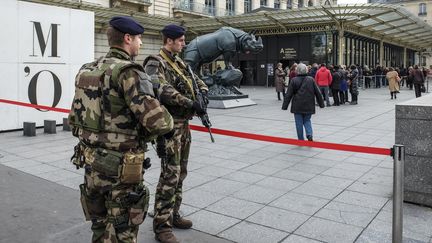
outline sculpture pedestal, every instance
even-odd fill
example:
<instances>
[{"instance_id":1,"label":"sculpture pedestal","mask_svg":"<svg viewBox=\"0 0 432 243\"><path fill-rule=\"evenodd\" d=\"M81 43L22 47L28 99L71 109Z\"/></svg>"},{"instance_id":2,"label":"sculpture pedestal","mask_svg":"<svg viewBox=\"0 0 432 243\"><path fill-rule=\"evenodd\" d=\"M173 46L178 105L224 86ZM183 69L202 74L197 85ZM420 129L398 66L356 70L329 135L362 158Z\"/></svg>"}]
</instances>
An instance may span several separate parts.
<instances>
[{"instance_id":1,"label":"sculpture pedestal","mask_svg":"<svg viewBox=\"0 0 432 243\"><path fill-rule=\"evenodd\" d=\"M432 121L432 95L428 95L419 98L400 103L396 105L396 126L395 143L405 145L404 181L404 201L415 203L432 207L432 131L431 127Z\"/></svg>"},{"instance_id":2,"label":"sculpture pedestal","mask_svg":"<svg viewBox=\"0 0 432 243\"><path fill-rule=\"evenodd\" d=\"M212 96L209 97L209 101L208 108L225 109L240 107L247 106L256 105L256 103L247 97L249 96L247 95L227 95L225 96L216 96L212 97Z\"/></svg>"}]
</instances>

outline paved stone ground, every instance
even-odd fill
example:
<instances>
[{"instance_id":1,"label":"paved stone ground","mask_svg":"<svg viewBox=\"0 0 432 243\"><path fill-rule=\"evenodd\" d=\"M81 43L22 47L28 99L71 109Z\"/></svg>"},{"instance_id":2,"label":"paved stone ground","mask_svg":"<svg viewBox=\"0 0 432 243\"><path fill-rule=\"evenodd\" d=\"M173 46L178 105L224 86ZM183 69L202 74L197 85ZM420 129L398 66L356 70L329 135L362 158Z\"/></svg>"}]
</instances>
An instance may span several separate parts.
<instances>
[{"instance_id":1,"label":"paved stone ground","mask_svg":"<svg viewBox=\"0 0 432 243\"><path fill-rule=\"evenodd\" d=\"M327 150L268 143L224 136L214 135L217 143L211 144L208 134L194 131L188 178L185 182L184 203L181 211L194 221L194 230L176 231L182 242L337 242L391 242L392 212L392 157ZM59 127L57 135L47 135L39 128L36 137L23 137L21 132L0 133L0 204L1 212L0 242L86 242L90 237L89 224L84 222L79 203L78 185L82 182L82 171L76 170L69 162L73 147L77 140ZM403 88L397 100L391 100L387 88L361 90L357 107L348 105L318 109L312 120L315 140L320 141L389 148L393 145L395 128L395 104L415 97L414 92ZM246 87L242 89L259 105L234 109L209 111L212 122L215 128L291 138L296 138L293 115L288 111L280 110L281 104L272 88ZM421 242L432 243L432 209L404 203L404 242ZM145 178L150 190L154 193L159 174L159 166L153 150L148 153L153 160L153 166L146 173ZM151 220L147 219L140 231L140 242L154 242L151 230ZM200 124L195 118L191 123Z\"/></svg>"}]
</instances>

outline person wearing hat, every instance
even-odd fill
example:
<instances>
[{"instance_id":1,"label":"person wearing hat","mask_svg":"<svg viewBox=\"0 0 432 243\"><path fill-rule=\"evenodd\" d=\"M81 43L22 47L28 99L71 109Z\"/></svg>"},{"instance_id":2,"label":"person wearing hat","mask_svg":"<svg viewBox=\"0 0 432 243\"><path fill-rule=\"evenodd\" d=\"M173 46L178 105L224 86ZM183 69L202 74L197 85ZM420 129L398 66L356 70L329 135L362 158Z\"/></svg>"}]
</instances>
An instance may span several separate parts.
<instances>
[{"instance_id":1,"label":"person wearing hat","mask_svg":"<svg viewBox=\"0 0 432 243\"><path fill-rule=\"evenodd\" d=\"M86 220L91 220L92 242L137 242L137 237L139 226L144 220L148 208L149 190L143 183L143 169L148 168L142 164L145 159L146 142L158 136L172 133L173 125L173 118L155 97L150 78L145 74L141 65L135 63L131 60L137 56L141 45L141 35L144 31L143 27L133 19L129 17L120 16L112 18L107 31L107 35L110 48L108 53L94 62L86 64L79 70L75 82L75 94L69 118L73 133L79 139L79 143L75 148L75 153L71 160L77 168L85 168L84 183L80 185L81 201Z\"/></svg>"},{"instance_id":2,"label":"person wearing hat","mask_svg":"<svg viewBox=\"0 0 432 243\"><path fill-rule=\"evenodd\" d=\"M153 228L155 233L155 239L161 242L168 243L173 243L178 242L172 231L172 227L187 229L192 227L192 222L182 217L179 212L182 200L182 190L183 182L187 174L187 167L191 141L191 135L189 127L189 121L193 116L205 113L205 108L200 106L199 102L195 101L195 91L193 88L192 74L188 72L187 66L178 55L185 46L185 28L174 24L169 24L162 29L163 45L158 55L151 55L144 61L143 65L147 74L151 75L152 80L157 80L161 85L160 101L168 110L174 118L174 134L172 138L163 140L158 140L158 153L161 158L161 172L155 195L155 202ZM201 93L207 95L208 89L204 82L195 75L196 79L196 83ZM166 144L161 149L159 149L160 144Z\"/></svg>"}]
</instances>

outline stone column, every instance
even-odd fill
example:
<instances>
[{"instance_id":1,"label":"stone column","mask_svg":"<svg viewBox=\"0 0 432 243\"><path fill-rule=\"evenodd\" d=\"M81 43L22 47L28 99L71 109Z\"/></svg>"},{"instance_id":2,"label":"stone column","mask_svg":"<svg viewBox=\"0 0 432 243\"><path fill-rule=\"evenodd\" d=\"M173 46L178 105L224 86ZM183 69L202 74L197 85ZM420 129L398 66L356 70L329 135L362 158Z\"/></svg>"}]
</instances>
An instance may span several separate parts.
<instances>
[{"instance_id":1,"label":"stone column","mask_svg":"<svg viewBox=\"0 0 432 243\"><path fill-rule=\"evenodd\" d=\"M251 0L251 5L252 3L251 10L252 10L256 9L260 7L260 0Z\"/></svg>"},{"instance_id":2,"label":"stone column","mask_svg":"<svg viewBox=\"0 0 432 243\"><path fill-rule=\"evenodd\" d=\"M430 138L432 137L432 129L429 128L432 121L432 96L431 94L400 103L396 104L396 126L395 143L405 146L404 182L404 201L415 203L432 207L432 142Z\"/></svg>"},{"instance_id":3,"label":"stone column","mask_svg":"<svg viewBox=\"0 0 432 243\"><path fill-rule=\"evenodd\" d=\"M216 0L215 2L215 6L216 16L225 16L227 12L226 7L226 0Z\"/></svg>"},{"instance_id":4,"label":"stone column","mask_svg":"<svg viewBox=\"0 0 432 243\"><path fill-rule=\"evenodd\" d=\"M341 26L338 31L338 57L337 64L339 65L343 65L343 64L347 65L348 64L344 63L344 59L343 61L344 56L345 46L345 42L344 31L343 26Z\"/></svg>"},{"instance_id":5,"label":"stone column","mask_svg":"<svg viewBox=\"0 0 432 243\"><path fill-rule=\"evenodd\" d=\"M298 9L298 0L292 0L292 9Z\"/></svg>"},{"instance_id":6,"label":"stone column","mask_svg":"<svg viewBox=\"0 0 432 243\"><path fill-rule=\"evenodd\" d=\"M280 0L280 9L285 9L283 10L287 9L287 0Z\"/></svg>"},{"instance_id":7,"label":"stone column","mask_svg":"<svg viewBox=\"0 0 432 243\"><path fill-rule=\"evenodd\" d=\"M272 8L274 8L274 0L267 0L267 7Z\"/></svg>"},{"instance_id":8,"label":"stone column","mask_svg":"<svg viewBox=\"0 0 432 243\"><path fill-rule=\"evenodd\" d=\"M235 15L239 15L244 13L244 0L235 0Z\"/></svg>"},{"instance_id":9,"label":"stone column","mask_svg":"<svg viewBox=\"0 0 432 243\"><path fill-rule=\"evenodd\" d=\"M406 68L407 68L407 51L406 47L404 47L403 52L403 67Z\"/></svg>"},{"instance_id":10,"label":"stone column","mask_svg":"<svg viewBox=\"0 0 432 243\"><path fill-rule=\"evenodd\" d=\"M379 64L382 68L384 64L384 49L383 40L380 40L379 49L380 49L379 56Z\"/></svg>"}]
</instances>

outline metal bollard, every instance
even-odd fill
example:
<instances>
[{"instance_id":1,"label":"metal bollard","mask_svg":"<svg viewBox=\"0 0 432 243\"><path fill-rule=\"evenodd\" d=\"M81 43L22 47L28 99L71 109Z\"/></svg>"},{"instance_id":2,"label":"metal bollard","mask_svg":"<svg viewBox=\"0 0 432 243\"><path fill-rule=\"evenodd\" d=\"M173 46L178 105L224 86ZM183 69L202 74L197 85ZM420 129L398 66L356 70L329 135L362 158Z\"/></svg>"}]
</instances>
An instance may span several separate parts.
<instances>
[{"instance_id":1,"label":"metal bollard","mask_svg":"<svg viewBox=\"0 0 432 243\"><path fill-rule=\"evenodd\" d=\"M403 233L403 201L404 171L405 149L403 145L394 145L393 148L394 167L393 182L393 210L392 233L392 243L402 243Z\"/></svg>"}]
</instances>

